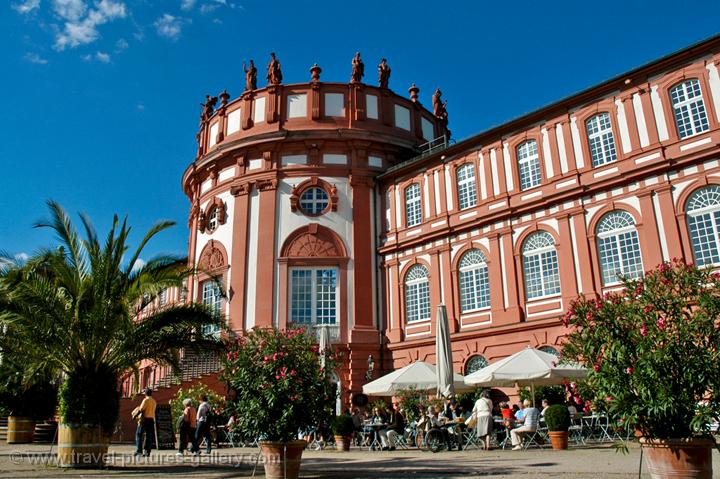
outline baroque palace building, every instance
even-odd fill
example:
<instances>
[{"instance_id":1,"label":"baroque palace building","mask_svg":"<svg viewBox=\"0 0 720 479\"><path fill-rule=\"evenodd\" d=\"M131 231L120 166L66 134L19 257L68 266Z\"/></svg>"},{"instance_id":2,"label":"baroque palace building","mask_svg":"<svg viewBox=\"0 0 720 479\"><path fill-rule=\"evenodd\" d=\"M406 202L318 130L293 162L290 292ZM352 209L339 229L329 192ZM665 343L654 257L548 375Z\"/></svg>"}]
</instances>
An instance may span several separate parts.
<instances>
[{"instance_id":1,"label":"baroque palace building","mask_svg":"<svg viewBox=\"0 0 720 479\"><path fill-rule=\"evenodd\" d=\"M181 185L191 202L189 260L203 272L188 285L187 297L209 304L226 317L229 330L238 335L254 327L329 324L334 344L346 354L338 377L344 405L371 378L419 359L434 363L435 307L445 303L449 317L455 371L465 374L529 346L558 352L567 333L561 321L571 301L579 295L594 297L619 288L619 276L637 277L662 262L676 257L703 266L720 265L720 36L716 36L455 144L447 142L447 114L437 91L431 112L420 103L413 84L406 99L387 88L387 73L380 88L364 84L356 56L351 83L322 83L317 65L309 83L281 84L278 65L268 65L269 86L256 89L249 71L247 90L232 102L224 92L217 110L209 97L200 127L198 154L183 176ZM145 376L145 385L157 384L157 376Z\"/></svg>"}]
</instances>

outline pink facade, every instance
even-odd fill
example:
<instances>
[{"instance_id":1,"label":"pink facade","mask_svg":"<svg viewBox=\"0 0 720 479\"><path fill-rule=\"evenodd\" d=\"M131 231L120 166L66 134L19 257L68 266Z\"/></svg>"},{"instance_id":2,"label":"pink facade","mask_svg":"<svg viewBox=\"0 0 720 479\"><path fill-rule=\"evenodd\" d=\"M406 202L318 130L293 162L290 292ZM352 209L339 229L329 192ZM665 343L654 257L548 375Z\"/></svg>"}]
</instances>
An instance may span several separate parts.
<instances>
[{"instance_id":1,"label":"pink facade","mask_svg":"<svg viewBox=\"0 0 720 479\"><path fill-rule=\"evenodd\" d=\"M675 257L710 266L717 266L718 224L713 215L717 209L714 185L720 184L720 76L720 39L714 38L454 145L430 157L410 161L379 176L385 226L378 249L382 258L385 330L392 359L386 366L396 368L416 359L434 362L435 309L440 302L446 304L451 326L455 371L464 373L485 361L493 362L527 346L561 348L565 333L560 320L571 301L580 294L591 297L618 288L618 274L633 276ZM417 221L416 195L422 219Z\"/></svg>"}]
</instances>

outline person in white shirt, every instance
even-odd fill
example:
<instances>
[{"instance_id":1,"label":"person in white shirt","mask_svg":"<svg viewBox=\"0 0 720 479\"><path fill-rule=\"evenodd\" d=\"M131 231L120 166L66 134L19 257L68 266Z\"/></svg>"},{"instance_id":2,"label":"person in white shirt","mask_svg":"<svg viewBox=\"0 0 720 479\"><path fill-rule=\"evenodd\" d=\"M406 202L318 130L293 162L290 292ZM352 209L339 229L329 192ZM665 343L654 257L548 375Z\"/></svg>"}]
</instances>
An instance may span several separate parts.
<instances>
[{"instance_id":1,"label":"person in white shirt","mask_svg":"<svg viewBox=\"0 0 720 479\"><path fill-rule=\"evenodd\" d=\"M537 430L539 422L539 410L533 406L530 400L526 399L523 403L525 407L523 418L517 422L523 424L519 427L511 430L511 439L513 447L512 450L522 450L522 437L528 433L533 433Z\"/></svg>"},{"instance_id":2,"label":"person in white shirt","mask_svg":"<svg viewBox=\"0 0 720 479\"><path fill-rule=\"evenodd\" d=\"M212 441L210 433L210 415L211 407L208 401L208 396L204 394L199 397L201 402L197 410L197 416L196 418L197 422L195 434L195 441L193 453L199 454L199 449L203 438L205 439L206 445L206 450L207 454L211 454L211 443Z\"/></svg>"},{"instance_id":3,"label":"person in white shirt","mask_svg":"<svg viewBox=\"0 0 720 479\"><path fill-rule=\"evenodd\" d=\"M489 397L489 391L485 390L481 394L480 398L476 402L473 409L473 413L476 419L476 431L477 437L483 439L485 451L490 449L490 434L492 430L493 422L492 409L493 411L493 404Z\"/></svg>"}]
</instances>

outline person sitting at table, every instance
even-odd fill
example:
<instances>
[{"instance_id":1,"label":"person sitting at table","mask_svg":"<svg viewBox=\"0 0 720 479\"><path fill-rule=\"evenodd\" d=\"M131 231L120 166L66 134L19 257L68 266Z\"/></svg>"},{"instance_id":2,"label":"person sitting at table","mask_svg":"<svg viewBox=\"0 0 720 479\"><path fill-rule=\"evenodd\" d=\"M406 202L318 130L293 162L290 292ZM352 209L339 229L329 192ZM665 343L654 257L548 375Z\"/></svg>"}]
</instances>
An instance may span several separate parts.
<instances>
[{"instance_id":1,"label":"person sitting at table","mask_svg":"<svg viewBox=\"0 0 720 479\"><path fill-rule=\"evenodd\" d=\"M515 411L514 415L516 420L516 424L522 422L525 412L524 410L526 406L525 405L525 401L529 402L529 400L524 400L519 406L514 404L513 408Z\"/></svg>"},{"instance_id":2,"label":"person sitting at table","mask_svg":"<svg viewBox=\"0 0 720 479\"><path fill-rule=\"evenodd\" d=\"M473 413L476 418L476 433L478 438L483 439L485 451L490 449L490 434L492 430L493 422L493 418L492 414L493 404L489 397L489 391L486 390L481 393L480 397L476 402L473 409Z\"/></svg>"},{"instance_id":3,"label":"person sitting at table","mask_svg":"<svg viewBox=\"0 0 720 479\"><path fill-rule=\"evenodd\" d=\"M543 399L541 405L542 403L542 408L540 413L540 417L543 418L546 411L549 406L549 402L547 399Z\"/></svg>"},{"instance_id":4,"label":"person sitting at table","mask_svg":"<svg viewBox=\"0 0 720 479\"><path fill-rule=\"evenodd\" d=\"M523 403L524 407L525 405L523 418L518 421L521 425L520 427L511 430L511 441L513 446L512 450L522 450L522 439L525 434L529 433L533 433L537 430L539 421L539 410L533 406L530 400L526 399Z\"/></svg>"},{"instance_id":5,"label":"person sitting at table","mask_svg":"<svg viewBox=\"0 0 720 479\"><path fill-rule=\"evenodd\" d=\"M500 402L500 410L503 421L503 425L507 428L511 428L514 427L514 420L515 422L514 411L510 407L507 402Z\"/></svg>"},{"instance_id":6,"label":"person sitting at table","mask_svg":"<svg viewBox=\"0 0 720 479\"><path fill-rule=\"evenodd\" d=\"M360 412L358 408L354 408L351 417L352 417L354 433L355 442L359 447L363 431L363 417Z\"/></svg>"},{"instance_id":7,"label":"person sitting at table","mask_svg":"<svg viewBox=\"0 0 720 479\"><path fill-rule=\"evenodd\" d=\"M374 407L372 415L369 422L369 426L365 428L365 432L367 436L366 441L370 444L375 443L378 439L378 434L379 428L377 427L386 423L386 418L383 411L379 407Z\"/></svg>"},{"instance_id":8,"label":"person sitting at table","mask_svg":"<svg viewBox=\"0 0 720 479\"><path fill-rule=\"evenodd\" d=\"M403 416L399 409L399 404L394 401L392 413L389 417L389 422L386 429L381 429L379 432L383 451L388 450L392 451L396 450L396 441L398 436L402 436L404 433L405 425L405 421Z\"/></svg>"},{"instance_id":9,"label":"person sitting at table","mask_svg":"<svg viewBox=\"0 0 720 479\"><path fill-rule=\"evenodd\" d=\"M580 416L581 416L572 400L568 400L570 401L567 401L566 405L571 416L574 419Z\"/></svg>"},{"instance_id":10,"label":"person sitting at table","mask_svg":"<svg viewBox=\"0 0 720 479\"><path fill-rule=\"evenodd\" d=\"M453 450L449 432L447 428L442 427L445 423L445 419L440 417L438 412L433 405L428 408L428 429L436 429L440 431L445 442L448 450L449 451Z\"/></svg>"}]
</instances>

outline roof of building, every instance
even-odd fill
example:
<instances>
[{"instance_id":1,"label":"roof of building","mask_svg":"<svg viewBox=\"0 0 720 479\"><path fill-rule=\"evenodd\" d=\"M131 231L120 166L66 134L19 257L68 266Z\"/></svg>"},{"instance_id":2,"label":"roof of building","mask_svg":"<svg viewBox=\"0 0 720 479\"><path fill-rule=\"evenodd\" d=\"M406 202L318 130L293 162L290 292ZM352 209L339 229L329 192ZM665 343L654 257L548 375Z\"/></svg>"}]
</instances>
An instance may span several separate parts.
<instances>
[{"instance_id":1,"label":"roof of building","mask_svg":"<svg viewBox=\"0 0 720 479\"><path fill-rule=\"evenodd\" d=\"M716 48L720 50L720 33L625 72L617 75L605 81L511 120L491 127L478 133L430 154L421 155L400 163L391 167L383 173L377 176L378 179L393 177L406 171L439 158L445 160L456 154L463 153L469 149L483 144L483 141L499 135L513 132L532 124L565 112L570 108L585 104L611 92L633 84L643 83L649 77L671 69L692 60Z\"/></svg>"}]
</instances>

